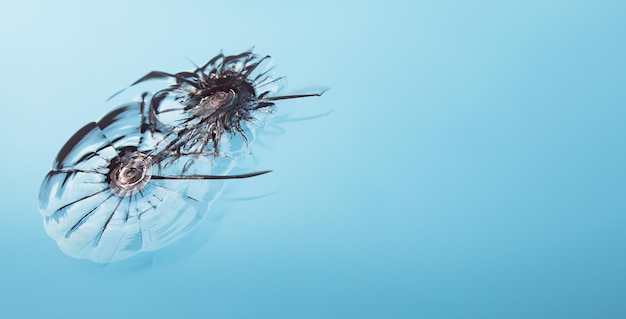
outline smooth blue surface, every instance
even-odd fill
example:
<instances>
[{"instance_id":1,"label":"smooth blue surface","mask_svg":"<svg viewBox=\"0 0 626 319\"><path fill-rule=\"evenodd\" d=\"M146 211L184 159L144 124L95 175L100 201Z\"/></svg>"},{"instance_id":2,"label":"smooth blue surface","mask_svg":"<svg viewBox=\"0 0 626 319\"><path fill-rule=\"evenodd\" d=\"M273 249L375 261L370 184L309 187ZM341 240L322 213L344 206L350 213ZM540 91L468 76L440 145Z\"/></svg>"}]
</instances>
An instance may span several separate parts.
<instances>
[{"instance_id":1,"label":"smooth blue surface","mask_svg":"<svg viewBox=\"0 0 626 319\"><path fill-rule=\"evenodd\" d=\"M0 158L0 201L5 205L0 216L0 318L617 318L626 318L626 141L626 4L622 1L425 1L334 2L227 1L135 2L83 2L13 1L0 8L0 74L2 154ZM102 116L112 107L103 100L152 69L176 72L193 68L185 57L200 64L220 51L233 55L254 46L256 52L273 55L277 73L286 75L291 91L321 86L332 88L322 98L283 102L279 108L295 117L334 112L314 120L276 124L286 132L269 138L267 150L259 151L259 168L276 170L270 175L232 183L219 208L227 212L210 240L208 226L186 241L147 260L122 267L101 267L63 255L44 231L36 203L38 188L60 146L81 126ZM272 196L242 200L275 192Z\"/></svg>"}]
</instances>

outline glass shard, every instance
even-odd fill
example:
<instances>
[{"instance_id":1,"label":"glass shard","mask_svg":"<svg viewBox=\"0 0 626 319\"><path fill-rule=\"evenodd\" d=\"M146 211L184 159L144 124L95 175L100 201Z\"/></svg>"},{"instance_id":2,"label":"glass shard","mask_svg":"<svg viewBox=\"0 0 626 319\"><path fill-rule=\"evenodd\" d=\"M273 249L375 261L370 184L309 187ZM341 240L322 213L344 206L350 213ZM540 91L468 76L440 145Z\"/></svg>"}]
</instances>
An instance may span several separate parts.
<instances>
[{"instance_id":1,"label":"glass shard","mask_svg":"<svg viewBox=\"0 0 626 319\"><path fill-rule=\"evenodd\" d=\"M47 233L67 255L100 263L114 262L126 259L144 251L151 251L162 248L185 236L205 217L212 203L222 192L225 180L247 178L264 174L270 171L247 172L229 175L239 160L250 153L249 147L258 131L271 119L275 110L275 101L321 95L322 93L291 95L277 95L281 78L273 75L269 64L270 56L258 56L249 51L233 56L218 55L192 72L168 73L154 70L131 85L158 79L170 80L169 84L154 91L143 93L140 99L117 107L97 121L89 123L75 133L59 151L52 168L42 183L39 195L39 206Z\"/></svg>"}]
</instances>

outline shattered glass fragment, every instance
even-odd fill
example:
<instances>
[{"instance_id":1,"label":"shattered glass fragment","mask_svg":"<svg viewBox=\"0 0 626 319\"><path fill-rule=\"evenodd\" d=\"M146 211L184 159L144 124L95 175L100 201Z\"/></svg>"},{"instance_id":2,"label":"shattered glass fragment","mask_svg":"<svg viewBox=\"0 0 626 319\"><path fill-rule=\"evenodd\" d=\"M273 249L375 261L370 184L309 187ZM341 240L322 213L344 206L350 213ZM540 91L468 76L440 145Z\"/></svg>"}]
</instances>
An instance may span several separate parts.
<instances>
[{"instance_id":1,"label":"shattered glass fragment","mask_svg":"<svg viewBox=\"0 0 626 319\"><path fill-rule=\"evenodd\" d=\"M206 213L214 199L218 197L223 187L221 179L242 178L259 175L267 172L227 176L234 163L233 159L225 158L214 159L193 157L193 162L184 153L173 159L163 155L168 153L152 147L162 138L162 134L143 129L145 121L142 102L127 104L106 115L98 122L89 123L77 132L60 151L51 170L43 181L39 196L39 206L44 218L45 229L65 254L77 258L84 258L101 263L120 261L143 251L150 251L165 247L183 236L196 226ZM176 161L185 161L190 172L201 172L205 174L181 174L181 167Z\"/></svg>"},{"instance_id":2,"label":"shattered glass fragment","mask_svg":"<svg viewBox=\"0 0 626 319\"><path fill-rule=\"evenodd\" d=\"M220 54L210 60L205 64L196 68L193 72L182 72L171 74L159 71L153 71L136 81L131 86L154 79L170 79L173 83L165 89L157 91L151 101L150 110L151 125L159 130L172 132L177 137L164 143L163 148L172 149L174 153L201 154L217 157L226 156L235 158L249 153L247 147L254 141L256 131L266 125L271 118L275 109L275 101L315 96L320 96L324 91L308 94L286 95L277 95L282 78L272 74L273 68L269 66L270 56L258 56L249 50L238 55L227 56Z\"/></svg>"}]
</instances>

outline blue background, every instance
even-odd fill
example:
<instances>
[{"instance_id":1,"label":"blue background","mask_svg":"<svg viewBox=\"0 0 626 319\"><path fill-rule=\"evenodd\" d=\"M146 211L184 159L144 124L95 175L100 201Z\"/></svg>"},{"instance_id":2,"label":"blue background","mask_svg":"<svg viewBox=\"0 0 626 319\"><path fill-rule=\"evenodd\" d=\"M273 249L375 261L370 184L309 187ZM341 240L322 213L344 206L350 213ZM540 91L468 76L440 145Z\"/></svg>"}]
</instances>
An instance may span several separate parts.
<instances>
[{"instance_id":1,"label":"blue background","mask_svg":"<svg viewBox=\"0 0 626 319\"><path fill-rule=\"evenodd\" d=\"M626 3L622 1L553 1L325 1L305 2L257 1L99 2L28 1L3 3L0 10L0 74L1 116L0 197L0 318L576 318L626 318L626 166ZM288 76L288 91L330 86L324 97L281 102L278 116L298 117L332 113L312 120L275 122L285 133L268 135L257 155L259 169L275 169L270 175L232 183L216 208L227 212L214 233L204 224L184 242L135 263L104 267L63 255L44 232L36 201L38 188L60 146L81 126L104 115L112 107L103 100L150 70L179 71L192 69L187 57L199 64L219 53L235 54L253 47L259 54L272 54L277 73Z\"/></svg>"}]
</instances>

